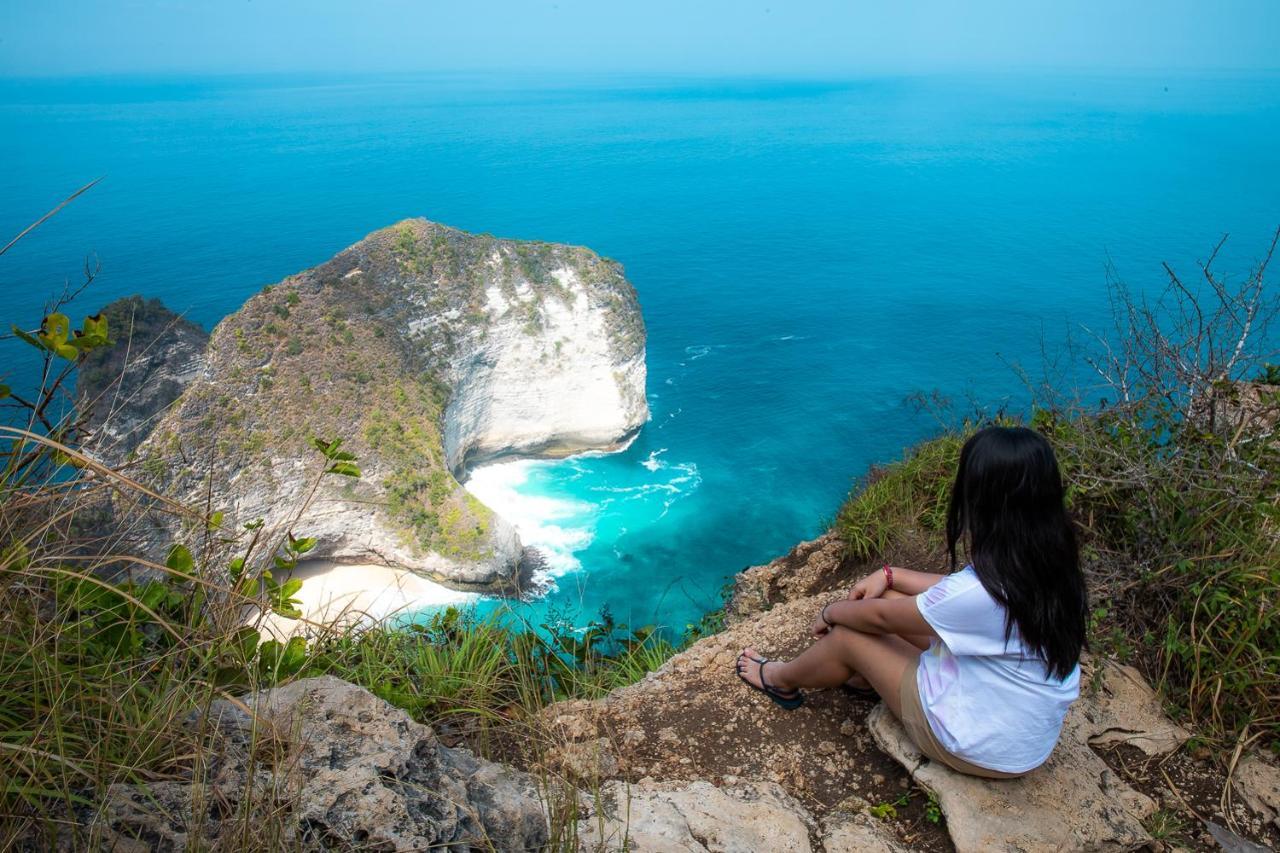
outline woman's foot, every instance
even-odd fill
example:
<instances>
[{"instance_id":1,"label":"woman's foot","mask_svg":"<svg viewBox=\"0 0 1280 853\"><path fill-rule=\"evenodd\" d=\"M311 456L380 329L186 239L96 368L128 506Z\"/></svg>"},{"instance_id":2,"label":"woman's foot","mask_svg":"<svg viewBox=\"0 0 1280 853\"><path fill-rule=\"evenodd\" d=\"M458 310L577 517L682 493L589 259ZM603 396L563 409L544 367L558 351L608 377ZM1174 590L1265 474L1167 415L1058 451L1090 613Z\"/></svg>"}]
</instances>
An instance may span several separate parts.
<instances>
[{"instance_id":1,"label":"woman's foot","mask_svg":"<svg viewBox=\"0 0 1280 853\"><path fill-rule=\"evenodd\" d=\"M780 663L768 660L751 648L747 648L738 656L737 667L737 675L750 686L768 695L774 702L787 709L798 707L804 700L798 689L786 689L777 684L775 673Z\"/></svg>"}]
</instances>

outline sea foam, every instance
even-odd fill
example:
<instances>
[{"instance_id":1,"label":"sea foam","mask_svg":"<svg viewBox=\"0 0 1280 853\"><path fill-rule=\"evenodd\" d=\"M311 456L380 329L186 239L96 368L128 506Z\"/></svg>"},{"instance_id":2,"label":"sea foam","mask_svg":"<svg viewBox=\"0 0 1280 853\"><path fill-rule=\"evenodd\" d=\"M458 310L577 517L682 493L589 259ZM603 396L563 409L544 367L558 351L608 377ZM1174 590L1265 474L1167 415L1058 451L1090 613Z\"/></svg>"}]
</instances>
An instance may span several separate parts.
<instances>
[{"instance_id":1,"label":"sea foam","mask_svg":"<svg viewBox=\"0 0 1280 853\"><path fill-rule=\"evenodd\" d=\"M541 494L530 478L536 471L556 463L539 460L513 460L482 466L471 472L463 485L479 500L515 527L524 545L538 550L546 560L545 576L533 578L536 585L544 584L556 577L581 569L581 563L575 554L589 546L595 534L594 507L584 502Z\"/></svg>"}]
</instances>

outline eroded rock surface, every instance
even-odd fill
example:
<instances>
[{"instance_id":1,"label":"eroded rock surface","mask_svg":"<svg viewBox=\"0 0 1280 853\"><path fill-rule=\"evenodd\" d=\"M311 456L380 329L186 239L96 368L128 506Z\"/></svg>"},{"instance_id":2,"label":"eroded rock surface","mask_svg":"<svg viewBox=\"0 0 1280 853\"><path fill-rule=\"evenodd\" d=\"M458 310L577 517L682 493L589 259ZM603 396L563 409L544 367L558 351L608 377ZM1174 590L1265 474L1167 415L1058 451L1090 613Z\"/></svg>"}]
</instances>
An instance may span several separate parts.
<instances>
[{"instance_id":1,"label":"eroded rock surface","mask_svg":"<svg viewBox=\"0 0 1280 853\"><path fill-rule=\"evenodd\" d=\"M513 527L471 496L457 481L467 465L505 454L554 455L624 446L646 420L644 327L636 297L620 266L584 248L473 235L423 220L409 220L370 235L325 263L261 291L214 330L200 372L138 451L145 481L178 500L223 511L231 527L258 519L277 532L293 525L322 464L310 440L342 438L364 473L360 479L325 477L298 533L319 539L312 557L401 567L455 587L506 591L514 580L523 549ZM161 549L184 533L172 514L156 513L148 539Z\"/></svg>"},{"instance_id":2,"label":"eroded rock surface","mask_svg":"<svg viewBox=\"0 0 1280 853\"><path fill-rule=\"evenodd\" d=\"M1247 805L1265 820L1270 820L1280 830L1280 768L1272 761L1257 753L1250 753L1239 762L1232 777L1234 789Z\"/></svg>"},{"instance_id":3,"label":"eroded rock surface","mask_svg":"<svg viewBox=\"0 0 1280 853\"><path fill-rule=\"evenodd\" d=\"M468 752L441 747L431 730L364 690L334 677L321 677L243 697L240 703L216 702L204 719L193 719L191 726L210 725L222 735L221 749L212 756L205 785L165 782L145 787L113 785L96 825L104 847L117 850L187 850L194 844L238 850L237 840L223 837L222 832L259 832L262 836L242 839L255 849L355 850L536 850L548 840L548 828L534 779L518 771L477 758ZM247 823L235 818L245 810L253 816Z\"/></svg>"},{"instance_id":4,"label":"eroded rock surface","mask_svg":"<svg viewBox=\"0 0 1280 853\"><path fill-rule=\"evenodd\" d=\"M613 781L601 788L598 808L578 823L578 835L581 849L593 851L635 850L652 853L682 851L689 853L754 853L767 850L782 853L811 853L810 835L816 831L816 825L801 804L776 785L755 782L718 788L706 781L667 783L646 781L634 785Z\"/></svg>"},{"instance_id":5,"label":"eroded rock surface","mask_svg":"<svg viewBox=\"0 0 1280 853\"><path fill-rule=\"evenodd\" d=\"M884 823L874 818L863 808L855 811L836 810L823 821L821 841L825 853L905 853L908 849L886 830Z\"/></svg>"}]
</instances>

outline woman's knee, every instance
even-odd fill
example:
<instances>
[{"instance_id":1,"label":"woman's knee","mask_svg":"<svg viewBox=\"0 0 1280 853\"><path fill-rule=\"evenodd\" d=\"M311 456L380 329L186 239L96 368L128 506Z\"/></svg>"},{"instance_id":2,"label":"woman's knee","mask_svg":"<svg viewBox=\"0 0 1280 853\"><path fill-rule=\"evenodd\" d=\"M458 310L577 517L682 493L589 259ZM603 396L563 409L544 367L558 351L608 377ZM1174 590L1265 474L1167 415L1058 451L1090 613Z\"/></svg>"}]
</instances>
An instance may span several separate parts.
<instances>
[{"instance_id":1,"label":"woman's knee","mask_svg":"<svg viewBox=\"0 0 1280 853\"><path fill-rule=\"evenodd\" d=\"M829 635L848 638L853 636L862 637L867 637L874 636L840 624L836 624L830 628Z\"/></svg>"},{"instance_id":2,"label":"woman's knee","mask_svg":"<svg viewBox=\"0 0 1280 853\"><path fill-rule=\"evenodd\" d=\"M842 625L835 625L828 634L832 641L836 643L853 655L863 655L875 653L884 640L883 636L865 633Z\"/></svg>"}]
</instances>

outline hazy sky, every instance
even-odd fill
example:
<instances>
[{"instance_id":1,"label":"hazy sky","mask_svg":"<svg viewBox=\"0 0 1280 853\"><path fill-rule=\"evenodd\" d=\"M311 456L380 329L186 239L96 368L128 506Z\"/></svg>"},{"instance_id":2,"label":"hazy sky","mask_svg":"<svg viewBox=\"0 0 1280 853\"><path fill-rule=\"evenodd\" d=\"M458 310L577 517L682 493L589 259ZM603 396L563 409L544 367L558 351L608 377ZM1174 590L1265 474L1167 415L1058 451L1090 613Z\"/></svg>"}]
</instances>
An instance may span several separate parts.
<instances>
[{"instance_id":1,"label":"hazy sky","mask_svg":"<svg viewBox=\"0 0 1280 853\"><path fill-rule=\"evenodd\" d=\"M708 73L812 74L969 68L1210 69L1280 69L1280 0L886 0L549 0L129 0L0 0L0 76L118 72L392 71L441 70L658 71Z\"/></svg>"}]
</instances>

